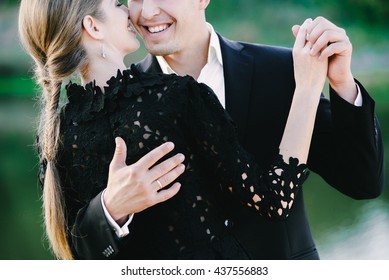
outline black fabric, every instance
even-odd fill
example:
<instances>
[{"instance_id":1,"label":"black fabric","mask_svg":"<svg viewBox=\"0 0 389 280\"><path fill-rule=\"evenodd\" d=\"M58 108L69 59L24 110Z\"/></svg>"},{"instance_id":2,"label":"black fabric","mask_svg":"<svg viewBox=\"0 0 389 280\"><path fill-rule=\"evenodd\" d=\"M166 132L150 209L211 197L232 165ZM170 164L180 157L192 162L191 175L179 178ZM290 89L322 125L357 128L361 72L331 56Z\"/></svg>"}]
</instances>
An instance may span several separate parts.
<instances>
[{"instance_id":1,"label":"black fabric","mask_svg":"<svg viewBox=\"0 0 389 280\"><path fill-rule=\"evenodd\" d=\"M83 87L71 82L66 88L69 101L61 111L61 143L57 165L60 171L61 183L66 200L68 225L71 230L69 240L77 258L95 259L105 257L143 259L240 259L250 258L245 249L231 231L235 223L225 215L231 201L235 201L256 215L279 220L287 218L291 211L293 203L308 175L307 167L291 157L287 165L280 154L276 154L269 166L261 166L239 145L235 123L226 112L211 89L188 76L180 77L175 75L149 74L141 72L133 65L130 70L120 71L108 81L103 94L100 88L91 83ZM154 148L167 141L174 141L175 149L169 156L178 152L185 154L186 171L178 180L182 185L178 194L170 200L135 214L134 219L130 226L130 235L123 240L117 240L104 217L99 201L99 195L106 186L109 166L114 150L114 139L117 135L122 137L127 145L127 164L132 164ZM44 178L44 164L43 160L40 177Z\"/></svg>"}]
</instances>

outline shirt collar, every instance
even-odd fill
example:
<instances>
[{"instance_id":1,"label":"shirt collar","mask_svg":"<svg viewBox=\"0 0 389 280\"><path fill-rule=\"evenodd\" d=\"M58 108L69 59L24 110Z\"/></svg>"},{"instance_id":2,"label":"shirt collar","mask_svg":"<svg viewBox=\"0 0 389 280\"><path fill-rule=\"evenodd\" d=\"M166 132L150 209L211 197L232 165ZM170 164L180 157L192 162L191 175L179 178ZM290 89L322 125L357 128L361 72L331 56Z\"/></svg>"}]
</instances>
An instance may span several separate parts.
<instances>
[{"instance_id":1,"label":"shirt collar","mask_svg":"<svg viewBox=\"0 0 389 280\"><path fill-rule=\"evenodd\" d=\"M212 61L216 59L218 63L222 66L223 66L222 56L221 51L219 39L213 27L210 23L207 23L208 28L211 36L210 38L210 42L208 50L208 59L207 64L212 62ZM166 61L162 56L156 56L156 57L163 72L163 73L172 74L176 74L175 72Z\"/></svg>"}]
</instances>

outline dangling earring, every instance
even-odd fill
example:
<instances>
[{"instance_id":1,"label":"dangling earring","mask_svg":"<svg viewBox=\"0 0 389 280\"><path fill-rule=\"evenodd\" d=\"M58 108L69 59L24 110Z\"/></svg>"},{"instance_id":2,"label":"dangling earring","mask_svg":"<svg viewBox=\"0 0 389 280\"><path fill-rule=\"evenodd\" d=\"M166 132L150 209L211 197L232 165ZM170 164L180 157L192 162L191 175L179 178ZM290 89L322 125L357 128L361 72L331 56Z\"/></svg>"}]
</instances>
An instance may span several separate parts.
<instances>
[{"instance_id":1,"label":"dangling earring","mask_svg":"<svg viewBox=\"0 0 389 280\"><path fill-rule=\"evenodd\" d=\"M104 47L104 43L101 43L101 55L104 60L106 57L105 48Z\"/></svg>"}]
</instances>

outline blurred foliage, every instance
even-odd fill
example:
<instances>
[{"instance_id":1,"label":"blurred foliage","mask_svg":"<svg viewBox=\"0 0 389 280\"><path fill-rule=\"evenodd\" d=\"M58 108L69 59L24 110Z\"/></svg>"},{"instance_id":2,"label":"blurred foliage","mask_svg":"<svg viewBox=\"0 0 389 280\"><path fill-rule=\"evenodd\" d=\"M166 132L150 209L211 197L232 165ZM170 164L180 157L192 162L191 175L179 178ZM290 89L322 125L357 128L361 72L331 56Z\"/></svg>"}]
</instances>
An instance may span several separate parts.
<instances>
[{"instance_id":1,"label":"blurred foliage","mask_svg":"<svg viewBox=\"0 0 389 280\"><path fill-rule=\"evenodd\" d=\"M295 6L301 6L309 8L314 7L332 11L339 14L348 21L361 21L367 24L389 24L389 6L387 0L328 0L324 1L320 0L262 0L259 5L257 0L211 0L209 14L215 17L224 18L230 15L241 15L248 11L253 7L258 6L265 6L270 3L291 4ZM8 6L17 5L21 0L2 0L0 6Z\"/></svg>"},{"instance_id":2,"label":"blurred foliage","mask_svg":"<svg viewBox=\"0 0 389 280\"><path fill-rule=\"evenodd\" d=\"M37 168L36 170L37 159L32 151L31 145L32 141L31 133L21 133L16 131L4 133L3 129L0 134L0 152L1 156L0 167L0 182L2 193L0 208L0 220L3 229L0 235L0 242L1 246L0 259L52 259L51 255L47 249L48 245L44 238L43 231L43 220L41 212L41 200L40 202L41 191L37 183Z\"/></svg>"},{"instance_id":3,"label":"blurred foliage","mask_svg":"<svg viewBox=\"0 0 389 280\"><path fill-rule=\"evenodd\" d=\"M0 96L23 96L30 97L35 93L31 90L36 87L35 84L34 80L30 77L24 77L19 75L15 75L9 76L4 75L0 76Z\"/></svg>"},{"instance_id":4,"label":"blurred foliage","mask_svg":"<svg viewBox=\"0 0 389 280\"><path fill-rule=\"evenodd\" d=\"M342 0L344 1L332 0L323 1L319 0L307 0L308 3L311 4L324 7L324 8L329 9L330 8L336 12L347 20L352 21L360 21L366 24L389 24L389 6L387 0ZM338 7L339 9L334 9L334 7Z\"/></svg>"},{"instance_id":5,"label":"blurred foliage","mask_svg":"<svg viewBox=\"0 0 389 280\"><path fill-rule=\"evenodd\" d=\"M40 196L41 191L37 181L37 159L34 150L34 124L37 111L33 98L36 94L36 86L32 80L31 61L20 47L17 34L17 5L20 0L0 0L0 184L2 191L0 198L0 221L4 229L0 234L0 259L52 259L43 233ZM232 39L288 46L292 46L294 39L289 28L294 24L300 24L308 17L324 16L336 24L345 28L354 45L353 72L373 96L376 101L377 114L380 120L385 142L385 151L389 150L389 4L388 0L260 0L212 0L207 12L207 18L218 32ZM326 239L335 229L343 227L351 228L353 224L358 223L365 205L369 205L369 201L353 201L328 187L319 176L312 174L304 188L305 201L313 233L320 252L329 246ZM139 61L147 52L143 48L128 57L128 63ZM389 201L388 186L383 196L372 202L382 202L387 209ZM385 154L387 166L389 166L389 152ZM367 246L372 246L373 240L366 240Z\"/></svg>"},{"instance_id":6,"label":"blurred foliage","mask_svg":"<svg viewBox=\"0 0 389 280\"><path fill-rule=\"evenodd\" d=\"M240 17L249 11L254 7L265 7L271 4L276 4L279 6L285 5L286 6L304 7L307 9L321 9L322 11L326 11L326 15L328 15L328 11L331 15L340 15L340 17L347 21L356 22L362 22L366 24L389 24L389 6L387 0L328 0L324 1L320 0L262 0L259 5L257 0L237 0L233 1L219 0L211 0L211 7L209 11L209 15L221 18L225 18L229 16L233 17L237 15ZM288 11L286 10L282 10L283 13Z\"/></svg>"}]
</instances>

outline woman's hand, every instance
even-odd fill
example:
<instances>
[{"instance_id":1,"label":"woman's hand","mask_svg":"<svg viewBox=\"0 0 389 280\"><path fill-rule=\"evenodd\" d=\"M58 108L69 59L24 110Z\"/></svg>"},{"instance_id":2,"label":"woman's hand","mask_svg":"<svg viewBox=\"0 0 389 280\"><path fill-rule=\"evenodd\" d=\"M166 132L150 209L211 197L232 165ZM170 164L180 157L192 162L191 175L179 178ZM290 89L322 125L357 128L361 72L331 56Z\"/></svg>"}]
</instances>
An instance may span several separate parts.
<instances>
[{"instance_id":1,"label":"woman's hand","mask_svg":"<svg viewBox=\"0 0 389 280\"><path fill-rule=\"evenodd\" d=\"M293 55L294 73L296 86L284 133L279 147L280 153L283 157L285 162L289 163L290 157L297 158L300 164L308 162L307 161L318 105L320 100L320 96L323 89L327 74L328 64L328 58L320 59L320 54L314 55L311 54L312 43L307 40L308 29L312 23L312 19L307 19L302 25L293 27L293 33L297 35L293 49Z\"/></svg>"},{"instance_id":2,"label":"woman's hand","mask_svg":"<svg viewBox=\"0 0 389 280\"><path fill-rule=\"evenodd\" d=\"M119 137L115 138L116 147L114 155L110 165L107 188L104 194L104 201L106 208L112 217L119 225L124 224L130 214L136 213L154 205L167 200L177 194L180 188L180 183L176 182L169 189L162 189L175 180L184 172L185 167L182 163L184 160L184 155L178 154L154 166L153 165L164 156L173 150L174 144L170 142L165 143L151 151L134 164L130 165L126 165L127 148L123 139Z\"/></svg>"},{"instance_id":3,"label":"woman's hand","mask_svg":"<svg viewBox=\"0 0 389 280\"><path fill-rule=\"evenodd\" d=\"M297 92L303 91L301 92L308 94L316 94L315 96L319 96L323 89L327 74L328 64L328 58L320 58L320 52L313 56L311 52L312 47L312 43L307 40L309 27L312 23L312 19L308 19L296 30L295 26L293 31L296 32L296 40L293 48L294 70Z\"/></svg>"}]
</instances>

